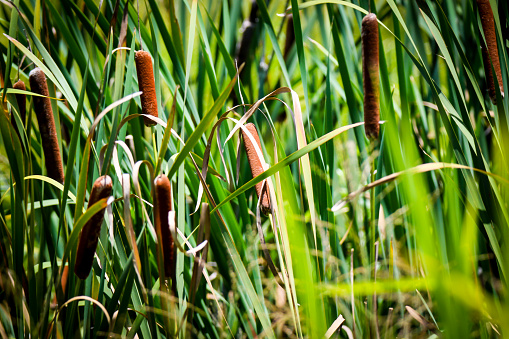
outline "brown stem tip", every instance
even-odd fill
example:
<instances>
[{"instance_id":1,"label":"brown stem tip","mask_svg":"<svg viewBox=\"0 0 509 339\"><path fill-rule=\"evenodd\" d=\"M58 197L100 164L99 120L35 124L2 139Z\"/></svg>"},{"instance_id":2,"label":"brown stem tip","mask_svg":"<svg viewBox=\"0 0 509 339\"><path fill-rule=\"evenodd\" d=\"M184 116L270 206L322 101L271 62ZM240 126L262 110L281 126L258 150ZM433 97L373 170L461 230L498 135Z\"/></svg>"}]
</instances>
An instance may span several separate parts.
<instances>
[{"instance_id":1,"label":"brown stem tip","mask_svg":"<svg viewBox=\"0 0 509 339\"><path fill-rule=\"evenodd\" d=\"M253 178L259 175L263 172L262 159L259 158L254 145L244 130L241 130L245 148L252 174ZM262 193L263 180L262 182L257 183L255 187L259 199L261 195L261 208L262 212L266 215L271 212L271 208L269 194L269 190L267 184L265 186ZM249 123L245 125L246 129L250 132L256 141L261 151L261 145L258 133L254 124Z\"/></svg>"},{"instance_id":2,"label":"brown stem tip","mask_svg":"<svg viewBox=\"0 0 509 339\"><path fill-rule=\"evenodd\" d=\"M29 75L29 79L32 92L45 96L46 97L33 96L33 100L34 108L37 118L41 135L42 146L45 158L45 163L48 176L58 182L63 184L64 180L64 175L58 140L51 103L45 75L40 68L34 68Z\"/></svg>"},{"instance_id":3,"label":"brown stem tip","mask_svg":"<svg viewBox=\"0 0 509 339\"><path fill-rule=\"evenodd\" d=\"M496 102L495 79L493 78L491 64L492 62L502 96L504 92L501 67L498 52L498 48L496 38L496 34L493 13L489 0L477 0L477 3L482 26L486 42L482 41L482 47L483 61L486 77L488 83L489 95L494 104Z\"/></svg>"},{"instance_id":4,"label":"brown stem tip","mask_svg":"<svg viewBox=\"0 0 509 339\"><path fill-rule=\"evenodd\" d=\"M142 113L147 115L151 115L158 118L158 111L156 94L154 76L152 65L152 60L150 55L148 52L140 50L135 53L135 60L139 86L139 90L143 92L140 98L141 99ZM144 124L147 126L152 126L157 123L144 116Z\"/></svg>"},{"instance_id":5,"label":"brown stem tip","mask_svg":"<svg viewBox=\"0 0 509 339\"><path fill-rule=\"evenodd\" d=\"M163 261L164 273L166 277L174 278L175 270L175 257L174 242L170 231L169 224L168 215L171 210L171 204L172 200L171 191L171 184L168 178L162 174L157 177L154 181L154 215L156 232L162 249L162 257Z\"/></svg>"},{"instance_id":6,"label":"brown stem tip","mask_svg":"<svg viewBox=\"0 0 509 339\"><path fill-rule=\"evenodd\" d=\"M81 279L86 279L91 271L94 255L97 245L104 217L104 209L102 209L93 216L85 225L82 230L80 235L74 270L76 275ZM112 180L107 174L96 179L92 188L88 205L88 209L100 200L109 197L112 192Z\"/></svg>"},{"instance_id":7,"label":"brown stem tip","mask_svg":"<svg viewBox=\"0 0 509 339\"><path fill-rule=\"evenodd\" d=\"M379 39L378 24L376 15L372 13L365 16L362 22L361 38L362 42L363 77L364 99L364 110L365 132L368 138L373 139L377 139L379 135L379 59Z\"/></svg>"}]
</instances>

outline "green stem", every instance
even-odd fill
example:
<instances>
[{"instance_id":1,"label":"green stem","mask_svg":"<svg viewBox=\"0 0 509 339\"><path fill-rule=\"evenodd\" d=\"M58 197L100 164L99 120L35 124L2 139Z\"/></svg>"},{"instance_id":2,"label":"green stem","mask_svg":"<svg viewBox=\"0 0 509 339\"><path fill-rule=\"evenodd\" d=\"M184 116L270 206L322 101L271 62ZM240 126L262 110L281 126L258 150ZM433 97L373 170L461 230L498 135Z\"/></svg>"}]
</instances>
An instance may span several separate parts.
<instances>
[{"instance_id":1,"label":"green stem","mask_svg":"<svg viewBox=\"0 0 509 339\"><path fill-rule=\"evenodd\" d=\"M371 216L370 220L371 228L370 232L371 238L371 243L373 247L372 251L371 252L371 263L374 263L376 258L375 257L375 253L374 246L376 238L375 235L376 224L375 215L375 205L376 201L375 194L375 187L373 187L372 189L371 187L370 198L370 204ZM371 182L375 182L375 158L373 158L371 165Z\"/></svg>"}]
</instances>

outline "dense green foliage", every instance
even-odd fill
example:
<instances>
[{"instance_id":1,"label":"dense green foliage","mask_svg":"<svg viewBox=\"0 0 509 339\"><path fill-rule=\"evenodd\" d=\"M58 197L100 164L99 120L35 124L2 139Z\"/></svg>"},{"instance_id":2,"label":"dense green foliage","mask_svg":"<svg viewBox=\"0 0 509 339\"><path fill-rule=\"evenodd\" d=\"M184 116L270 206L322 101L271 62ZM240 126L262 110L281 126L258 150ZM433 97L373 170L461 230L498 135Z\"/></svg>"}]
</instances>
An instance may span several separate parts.
<instances>
[{"instance_id":1,"label":"dense green foliage","mask_svg":"<svg viewBox=\"0 0 509 339\"><path fill-rule=\"evenodd\" d=\"M5 337L180 337L373 337L495 337L508 335L509 213L509 98L495 85L496 101L489 98L486 72L497 73L480 51L484 37L477 2L469 0L366 0L292 1L184 0L180 1L8 0L0 2L0 75L3 101L0 127L0 336ZM370 11L378 15L381 125L378 140L367 140L364 130L360 21ZM41 67L47 78L65 176L63 184L47 177L42 141L28 76L33 67ZM176 255L174 278L167 280L159 253L160 243L155 225L153 181L162 172L171 180L174 212L169 214ZM134 53L141 48L152 55L159 115L154 127L144 127ZM105 214L91 273L82 281L73 273L81 228L98 212ZM491 0L504 88L508 89L509 4L504 0ZM239 134L245 122L254 122L259 132L267 171L253 179ZM88 206L94 180L105 173L113 179L113 196ZM12 85L21 78L27 86L27 115L23 120ZM262 215L255 187L261 181L269 188L272 214Z\"/></svg>"}]
</instances>

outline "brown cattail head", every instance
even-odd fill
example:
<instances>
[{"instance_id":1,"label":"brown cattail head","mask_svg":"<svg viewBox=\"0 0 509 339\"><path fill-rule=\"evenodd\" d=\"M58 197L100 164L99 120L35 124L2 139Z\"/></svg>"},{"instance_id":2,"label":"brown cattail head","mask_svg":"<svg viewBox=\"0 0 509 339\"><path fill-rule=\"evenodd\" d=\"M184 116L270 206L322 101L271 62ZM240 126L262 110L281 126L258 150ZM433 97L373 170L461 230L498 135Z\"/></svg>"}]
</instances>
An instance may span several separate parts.
<instances>
[{"instance_id":1,"label":"brown cattail head","mask_svg":"<svg viewBox=\"0 0 509 339\"><path fill-rule=\"evenodd\" d=\"M377 139L379 135L379 47L379 35L377 18L375 14L371 13L364 17L362 24L361 38L362 42L362 56L364 99L364 110L365 132L368 138L373 139Z\"/></svg>"},{"instance_id":2,"label":"brown cattail head","mask_svg":"<svg viewBox=\"0 0 509 339\"><path fill-rule=\"evenodd\" d=\"M93 260L97 245L104 217L104 209L102 209L89 219L83 228L80 235L74 270L76 275L81 279L86 279L91 271ZM91 191L88 205L88 209L98 201L111 195L112 191L112 181L108 174L100 177L95 181Z\"/></svg>"},{"instance_id":3,"label":"brown cattail head","mask_svg":"<svg viewBox=\"0 0 509 339\"><path fill-rule=\"evenodd\" d=\"M15 95L17 102L21 119L23 123L25 123L26 111L26 95L24 94L17 94ZM25 91L26 89L25 83L21 80L18 80L13 86L14 89L23 90Z\"/></svg>"},{"instance_id":4,"label":"brown cattail head","mask_svg":"<svg viewBox=\"0 0 509 339\"><path fill-rule=\"evenodd\" d=\"M484 68L485 76L488 88L488 93L490 98L495 105L496 103L496 96L495 83L492 70L491 67L491 62L489 53L485 43L481 39L481 49Z\"/></svg>"},{"instance_id":5,"label":"brown cattail head","mask_svg":"<svg viewBox=\"0 0 509 339\"><path fill-rule=\"evenodd\" d=\"M504 94L502 74L498 52L498 48L496 38L496 34L493 13L489 0L477 0L477 3L482 26L486 43L482 42L481 46L482 50L484 68L489 91L489 95L494 104L496 101L495 80L493 77L491 66L492 62L496 75L501 93Z\"/></svg>"},{"instance_id":6,"label":"brown cattail head","mask_svg":"<svg viewBox=\"0 0 509 339\"><path fill-rule=\"evenodd\" d=\"M62 273L62 274L59 287L63 294L65 295L66 291L66 288L68 277L69 266L64 266ZM52 308L54 308L58 306L57 296L55 293L55 295L52 302Z\"/></svg>"},{"instance_id":7,"label":"brown cattail head","mask_svg":"<svg viewBox=\"0 0 509 339\"><path fill-rule=\"evenodd\" d=\"M172 200L171 191L171 184L168 178L164 174L157 176L154 182L154 215L156 232L162 249L162 256L165 277L175 278L175 254L173 237L170 232L168 214L172 209L171 204Z\"/></svg>"},{"instance_id":8,"label":"brown cattail head","mask_svg":"<svg viewBox=\"0 0 509 339\"><path fill-rule=\"evenodd\" d=\"M45 163L48 176L60 183L64 183L64 175L57 135L50 98L45 75L40 68L34 68L29 75L29 79L32 92L46 96L46 97L33 96L33 100L34 108L37 118L41 135L42 145L45 158Z\"/></svg>"},{"instance_id":9,"label":"brown cattail head","mask_svg":"<svg viewBox=\"0 0 509 339\"><path fill-rule=\"evenodd\" d=\"M246 63L246 67L253 61L254 55L252 48L253 44L255 44L257 40L255 34L257 23L257 19L258 5L256 1L252 0L251 3L251 10L248 18L244 20L241 27L242 37L238 42L236 48L236 57L237 63L239 67L244 63Z\"/></svg>"},{"instance_id":10,"label":"brown cattail head","mask_svg":"<svg viewBox=\"0 0 509 339\"><path fill-rule=\"evenodd\" d=\"M264 170L262 164L263 159L260 159L257 153L254 145L244 130L241 130L248 161L249 162L253 178L261 174ZM259 199L261 199L261 204L260 202L261 209L264 214L267 214L271 212L271 207L270 203L269 190L267 184L265 186L262 191L263 181L256 184L255 188ZM254 138L261 151L261 145L258 133L254 124L249 123L244 125Z\"/></svg>"},{"instance_id":11,"label":"brown cattail head","mask_svg":"<svg viewBox=\"0 0 509 339\"><path fill-rule=\"evenodd\" d=\"M284 59L287 60L290 51L295 42L295 35L293 23L293 16L294 15L291 14L287 15L288 21L287 19L286 34L286 38L284 50Z\"/></svg>"},{"instance_id":12,"label":"brown cattail head","mask_svg":"<svg viewBox=\"0 0 509 339\"><path fill-rule=\"evenodd\" d=\"M19 112L22 123L25 124L26 110L26 95L24 94L17 94L15 95L18 106L18 108ZM20 140L21 140L21 131L17 127L16 122L14 116L14 112L11 112L11 124L14 128ZM22 90L26 90L25 84L22 80L18 80L13 86L14 89ZM22 145L23 148L23 142L21 145Z\"/></svg>"},{"instance_id":13,"label":"brown cattail head","mask_svg":"<svg viewBox=\"0 0 509 339\"><path fill-rule=\"evenodd\" d=\"M154 76L151 57L148 52L140 50L135 53L135 59L139 86L139 90L143 92L140 98L141 99L142 113L147 115L151 115L158 118L158 110L155 86ZM152 126L156 124L154 121L144 117L144 122L146 126Z\"/></svg>"},{"instance_id":14,"label":"brown cattail head","mask_svg":"<svg viewBox=\"0 0 509 339\"><path fill-rule=\"evenodd\" d=\"M66 288L68 277L69 266L64 266L61 278L61 283L60 285L63 292L65 295L66 289Z\"/></svg>"}]
</instances>

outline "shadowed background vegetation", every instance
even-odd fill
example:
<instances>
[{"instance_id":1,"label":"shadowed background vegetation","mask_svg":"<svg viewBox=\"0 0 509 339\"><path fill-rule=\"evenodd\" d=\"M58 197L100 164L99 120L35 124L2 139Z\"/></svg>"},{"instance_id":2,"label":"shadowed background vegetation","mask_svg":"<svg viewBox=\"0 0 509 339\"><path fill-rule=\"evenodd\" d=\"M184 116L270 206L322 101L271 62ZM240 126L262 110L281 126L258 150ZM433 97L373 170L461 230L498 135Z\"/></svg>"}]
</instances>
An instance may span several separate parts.
<instances>
[{"instance_id":1,"label":"shadowed background vegetation","mask_svg":"<svg viewBox=\"0 0 509 339\"><path fill-rule=\"evenodd\" d=\"M508 99L497 86L488 90L491 78L508 88L509 7L507 1L433 0L270 1L204 0L161 1L89 0L1 0L0 9L0 71L2 106L0 117L0 336L5 337L206 337L330 337L367 338L417 337L488 338L508 335L507 275L509 271L509 150ZM378 139L368 140L364 131L361 37L361 21L369 11L377 14L379 25L380 117L383 122ZM62 183L50 178L45 156L28 75L36 66L42 69L47 79L65 177ZM155 223L153 183L158 174L165 174L173 185L169 227L175 243L174 272L167 274L157 255L161 245ZM159 116L147 119L156 126L144 127L134 53L141 49L151 54ZM105 214L91 273L83 281L75 275L76 252L81 229L97 212ZM240 136L246 122L254 123L260 136L266 171L253 179ZM484 58L480 48L489 37L483 31L478 2L492 5L501 79L492 55ZM112 196L88 205L93 182L106 173L112 178ZM271 210L259 202L255 185L262 182L269 189ZM26 117L15 96L26 93ZM28 93L12 87L20 78L26 85Z\"/></svg>"}]
</instances>

